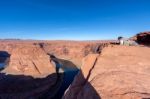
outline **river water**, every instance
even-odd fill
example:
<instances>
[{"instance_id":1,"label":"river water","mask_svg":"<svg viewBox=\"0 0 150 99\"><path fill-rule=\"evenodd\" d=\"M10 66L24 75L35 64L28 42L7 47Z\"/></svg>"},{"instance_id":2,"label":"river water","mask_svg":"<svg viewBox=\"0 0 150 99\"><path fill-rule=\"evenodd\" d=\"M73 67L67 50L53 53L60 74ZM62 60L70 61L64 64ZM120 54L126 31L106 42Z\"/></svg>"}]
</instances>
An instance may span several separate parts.
<instances>
[{"instance_id":1,"label":"river water","mask_svg":"<svg viewBox=\"0 0 150 99\"><path fill-rule=\"evenodd\" d=\"M4 63L0 63L0 70L4 68L6 64Z\"/></svg>"},{"instance_id":2,"label":"river water","mask_svg":"<svg viewBox=\"0 0 150 99\"><path fill-rule=\"evenodd\" d=\"M66 67L64 68L63 69L63 76L64 74L63 79L62 85L61 85L59 90L53 99L61 99L67 89L72 82L73 82L74 78L77 74L79 70L80 69L75 68L72 68L63 66L63 67ZM0 71L4 69L6 65L5 63L0 63ZM63 68L62 67L62 65L61 65L57 63L56 66L57 69Z\"/></svg>"},{"instance_id":3,"label":"river water","mask_svg":"<svg viewBox=\"0 0 150 99\"><path fill-rule=\"evenodd\" d=\"M79 70L80 69L72 69L66 68L64 71L64 75L63 82L59 90L53 99L61 99L67 89L72 82L73 82L74 78L77 74ZM56 65L60 68L61 68L61 65L59 64Z\"/></svg>"}]
</instances>

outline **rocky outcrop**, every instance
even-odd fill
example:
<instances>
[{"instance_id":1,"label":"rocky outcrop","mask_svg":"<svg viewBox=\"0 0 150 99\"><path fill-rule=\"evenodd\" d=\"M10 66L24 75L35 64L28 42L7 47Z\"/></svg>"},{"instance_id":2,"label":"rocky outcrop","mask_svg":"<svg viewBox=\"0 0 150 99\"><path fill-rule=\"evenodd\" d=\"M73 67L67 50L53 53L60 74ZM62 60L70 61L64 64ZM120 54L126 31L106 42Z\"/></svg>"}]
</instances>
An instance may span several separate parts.
<instances>
[{"instance_id":1,"label":"rocky outcrop","mask_svg":"<svg viewBox=\"0 0 150 99\"><path fill-rule=\"evenodd\" d=\"M64 92L64 91L68 86L72 80L74 76L78 70L77 66L80 68L82 58L86 56L90 53L100 53L102 47L107 45L105 43L93 42L85 42L63 41L23 41L19 41L15 40L17 41L1 41L0 44L0 51L3 51L11 55L10 56L9 61L6 68L2 71L1 70L0 79L0 98L3 99L30 99L28 98L37 99L49 99L57 97L61 97ZM57 57L56 59L52 61L52 59L49 55L53 55ZM60 64L56 65L53 61L58 62ZM62 66L60 67L62 68L57 68L57 66L58 65ZM66 75L64 78L64 70ZM71 72L75 72L72 76ZM58 91L60 87L60 91L58 93ZM63 82L63 78L65 79ZM69 79L70 81L67 80ZM59 95L57 96L54 95Z\"/></svg>"},{"instance_id":2,"label":"rocky outcrop","mask_svg":"<svg viewBox=\"0 0 150 99\"><path fill-rule=\"evenodd\" d=\"M19 43L21 44L15 44L15 47L11 49L11 47L9 46L4 48L3 50L8 51L9 54L10 52L10 58L9 62L7 66L4 70L1 71L0 76L0 99L50 99L54 97L55 97L56 94L61 86L63 79L63 74L57 73L55 68L56 68L55 64L43 49L42 49L38 46L36 46L32 44L26 44L28 43L23 44Z\"/></svg>"},{"instance_id":3,"label":"rocky outcrop","mask_svg":"<svg viewBox=\"0 0 150 99\"><path fill-rule=\"evenodd\" d=\"M130 39L134 40L140 44L146 45L150 45L150 32L142 32L140 33Z\"/></svg>"},{"instance_id":4,"label":"rocky outcrop","mask_svg":"<svg viewBox=\"0 0 150 99\"><path fill-rule=\"evenodd\" d=\"M5 73L14 74L26 75L35 76L46 76L52 73L56 73L54 64L50 63L52 62L49 57L42 49L37 46L31 45L17 45L16 48L13 49L11 53L9 65L7 67L3 72Z\"/></svg>"},{"instance_id":5,"label":"rocky outcrop","mask_svg":"<svg viewBox=\"0 0 150 99\"><path fill-rule=\"evenodd\" d=\"M73 82L70 86L68 90L66 92L63 98L64 99L101 99L99 98L106 99L149 99L150 97L150 48L146 47L123 46L116 46L110 47L110 46L103 49L101 55L94 54L86 56L84 60L84 64L82 66L81 70L75 78Z\"/></svg>"},{"instance_id":6,"label":"rocky outcrop","mask_svg":"<svg viewBox=\"0 0 150 99\"><path fill-rule=\"evenodd\" d=\"M83 67L82 65L81 70L75 78L72 84L71 84L69 88L66 92L63 98L64 99L83 99L81 98L86 99L88 96L88 99L98 99L99 97L99 95L98 95L90 84L89 82L88 84L88 80L91 74L91 72L94 67L97 60L97 57L100 55L96 54L91 54L87 56L83 61Z\"/></svg>"}]
</instances>

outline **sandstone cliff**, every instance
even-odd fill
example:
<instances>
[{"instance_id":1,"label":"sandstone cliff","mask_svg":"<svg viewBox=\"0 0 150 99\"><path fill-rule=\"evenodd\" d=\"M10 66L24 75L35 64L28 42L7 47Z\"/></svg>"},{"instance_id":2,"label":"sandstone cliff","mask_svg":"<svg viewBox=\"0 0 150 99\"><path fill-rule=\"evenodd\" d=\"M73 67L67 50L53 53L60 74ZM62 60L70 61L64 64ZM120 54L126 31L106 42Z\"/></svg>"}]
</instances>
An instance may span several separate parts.
<instances>
[{"instance_id":1,"label":"sandstone cliff","mask_svg":"<svg viewBox=\"0 0 150 99\"><path fill-rule=\"evenodd\" d=\"M8 46L6 42L5 46L3 43L1 49L1 50L9 53L10 54L10 58L7 65L5 69L0 72L0 99L38 99L42 98L46 99L50 99L54 97L58 91L60 87L63 80L63 74L60 74L56 73L56 66L55 64L43 49L42 49L38 46L36 46L31 43L32 44L22 43L14 43L16 44L8 43Z\"/></svg>"},{"instance_id":2,"label":"sandstone cliff","mask_svg":"<svg viewBox=\"0 0 150 99\"><path fill-rule=\"evenodd\" d=\"M75 78L73 82L68 89L65 94L63 98L64 99L116 99L149 99L150 97L150 48L146 47L141 47L119 46L115 46L113 47L107 47L103 49L101 55L95 54L89 55L84 59L84 63L81 68L81 70Z\"/></svg>"},{"instance_id":3,"label":"sandstone cliff","mask_svg":"<svg viewBox=\"0 0 150 99\"><path fill-rule=\"evenodd\" d=\"M82 59L87 55L91 53L97 53L102 46L106 46L108 45L110 41L90 41L92 42L88 41L90 42L86 41L88 42L72 41L51 41L53 42L48 41L46 42L42 42L44 43L39 42L39 43L35 43L35 45L39 45L40 44L41 46L45 51L47 53L57 56L59 58L63 58L63 59L72 61L74 64L80 68L80 67L82 64Z\"/></svg>"},{"instance_id":4,"label":"sandstone cliff","mask_svg":"<svg viewBox=\"0 0 150 99\"><path fill-rule=\"evenodd\" d=\"M75 74L78 70L80 67L82 63L81 59L90 53L98 53L102 50L101 49L105 44L97 42L80 42L68 41L70 42L64 41L57 41L23 41L19 40L21 41L1 41L0 44L0 51L1 56L2 56L3 52L10 54L9 61L7 61L7 65L5 69L1 71L0 78L0 98L5 99L5 98L10 99L26 99L30 98L35 99L43 98L45 99L49 99L62 96L65 90L72 81ZM52 58L49 56L55 56L58 58ZM0 56L0 60L4 58ZM55 64L55 63L59 63L60 64ZM64 74L66 74L65 76L64 78ZM61 65L61 70L60 68ZM65 73L63 72L66 71Z\"/></svg>"},{"instance_id":5,"label":"sandstone cliff","mask_svg":"<svg viewBox=\"0 0 150 99\"><path fill-rule=\"evenodd\" d=\"M14 48L12 49L11 53L10 60L9 64L3 72L5 73L14 74L26 75L35 76L46 76L52 73L53 73L57 72L55 70L55 64L52 64L52 62L49 56L38 46L23 44L25 45L19 44L21 45L18 45Z\"/></svg>"}]
</instances>

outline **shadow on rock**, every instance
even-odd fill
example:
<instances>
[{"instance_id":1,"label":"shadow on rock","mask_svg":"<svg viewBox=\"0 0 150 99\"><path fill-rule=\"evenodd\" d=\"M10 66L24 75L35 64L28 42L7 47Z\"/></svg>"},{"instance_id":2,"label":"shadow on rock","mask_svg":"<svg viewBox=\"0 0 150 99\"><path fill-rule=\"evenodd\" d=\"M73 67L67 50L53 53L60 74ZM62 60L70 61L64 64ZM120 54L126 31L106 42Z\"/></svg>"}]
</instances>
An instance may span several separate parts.
<instances>
[{"instance_id":1,"label":"shadow on rock","mask_svg":"<svg viewBox=\"0 0 150 99\"><path fill-rule=\"evenodd\" d=\"M98 93L88 80L84 77L83 73L80 71L76 76L73 82L69 88L64 95L62 99L101 99L100 95Z\"/></svg>"},{"instance_id":2,"label":"shadow on rock","mask_svg":"<svg viewBox=\"0 0 150 99\"><path fill-rule=\"evenodd\" d=\"M64 74L63 79L62 85L61 86L58 92L55 96L55 97L51 99L61 99L64 94L64 93L67 89L74 79L74 78L78 72L79 70L76 65L72 62L68 60L56 58L54 55L50 55L50 58L55 62L56 66L56 71L59 75L59 73L63 73Z\"/></svg>"},{"instance_id":3,"label":"shadow on rock","mask_svg":"<svg viewBox=\"0 0 150 99\"><path fill-rule=\"evenodd\" d=\"M57 66L56 67L59 72L59 69L63 69L64 73L64 78L62 79L64 79L61 87L59 91L56 96L56 97L52 98L55 99L88 99L86 98L91 99L101 99L100 95L97 92L94 88L90 83L89 81L88 83L89 76L89 74L87 78L85 77L84 76L81 70L79 72L79 70L76 65L72 62L68 60L60 59L59 59L52 55L53 56L50 56L53 61L55 61L55 62ZM65 92L66 90L66 94Z\"/></svg>"},{"instance_id":4,"label":"shadow on rock","mask_svg":"<svg viewBox=\"0 0 150 99\"><path fill-rule=\"evenodd\" d=\"M84 62L85 62L82 66L80 70L74 79L74 81L73 82L65 93L62 99L88 99L86 98L91 99L101 99L100 95L91 83L92 82L88 82L91 80L89 80L93 69L97 61L97 56L98 58L99 54L92 54L88 55L86 58L85 56Z\"/></svg>"},{"instance_id":5,"label":"shadow on rock","mask_svg":"<svg viewBox=\"0 0 150 99\"><path fill-rule=\"evenodd\" d=\"M34 78L30 76L18 75L7 75L3 73L0 73L0 99L51 99L56 94L60 87L62 82L62 78L64 77L57 77L57 74L51 74L49 75L45 78Z\"/></svg>"},{"instance_id":6,"label":"shadow on rock","mask_svg":"<svg viewBox=\"0 0 150 99\"><path fill-rule=\"evenodd\" d=\"M35 78L31 76L19 75L15 75L9 74L7 75L3 73L0 73L0 99L61 99L63 95L64 95L63 99L100 99L100 97L99 95L92 85L89 83L87 78L83 75L82 71L78 72L79 70L75 64L68 60L60 59L57 58L53 56L53 58L51 57L56 64L56 73L51 74L44 78ZM63 72L60 72L59 68L63 70ZM69 87L69 91L66 91L68 89ZM74 78L75 76L75 80Z\"/></svg>"}]
</instances>

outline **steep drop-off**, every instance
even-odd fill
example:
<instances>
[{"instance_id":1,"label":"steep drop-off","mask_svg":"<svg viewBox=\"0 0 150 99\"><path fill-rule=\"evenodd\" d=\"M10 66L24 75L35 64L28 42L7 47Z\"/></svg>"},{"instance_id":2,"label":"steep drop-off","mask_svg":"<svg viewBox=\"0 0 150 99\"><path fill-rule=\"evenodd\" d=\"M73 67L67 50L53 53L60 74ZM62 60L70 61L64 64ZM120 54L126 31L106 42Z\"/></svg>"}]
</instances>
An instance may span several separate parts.
<instances>
[{"instance_id":1,"label":"steep drop-off","mask_svg":"<svg viewBox=\"0 0 150 99\"><path fill-rule=\"evenodd\" d=\"M18 45L17 47L12 50L10 60L8 67L4 70L4 72L12 74L19 74L34 76L39 76L37 75L41 76L43 76L41 75L46 76L52 73L55 73L55 67L53 66L54 64L52 66L51 60L47 54L46 56L46 54L42 49L37 46L31 45Z\"/></svg>"},{"instance_id":2,"label":"steep drop-off","mask_svg":"<svg viewBox=\"0 0 150 99\"><path fill-rule=\"evenodd\" d=\"M110 46L103 49L101 55L95 54L91 54L85 57L84 62L79 73L78 74L75 78L73 82L70 86L66 92L63 97L63 99L115 99L149 99L150 97L150 48L146 47L123 46L122 46Z\"/></svg>"},{"instance_id":3,"label":"steep drop-off","mask_svg":"<svg viewBox=\"0 0 150 99\"><path fill-rule=\"evenodd\" d=\"M60 43L61 42L57 42L35 41L1 41L0 44L0 51L6 53L11 56L9 56L9 61L4 61L7 63L5 67L1 72L0 70L0 98L3 99L36 99L60 99L66 90L73 80L75 75L76 75L82 63L82 58L89 54L90 53L99 53L99 51L101 51L102 46L105 46L105 44L93 42L74 42L66 43L65 41ZM1 57L1 61L2 60L6 57ZM4 56L2 52L0 56Z\"/></svg>"},{"instance_id":4,"label":"steep drop-off","mask_svg":"<svg viewBox=\"0 0 150 99\"><path fill-rule=\"evenodd\" d=\"M3 51L10 53L10 58L9 62L4 70L1 71L0 76L0 99L38 99L42 98L46 99L53 98L58 91L61 86L61 84L63 80L63 74L61 73L60 72L58 77L58 75L55 68L56 68L55 64L47 54L38 46L36 46L32 44L16 44L12 45L4 45ZM11 49L12 46L16 46L12 48Z\"/></svg>"}]
</instances>

